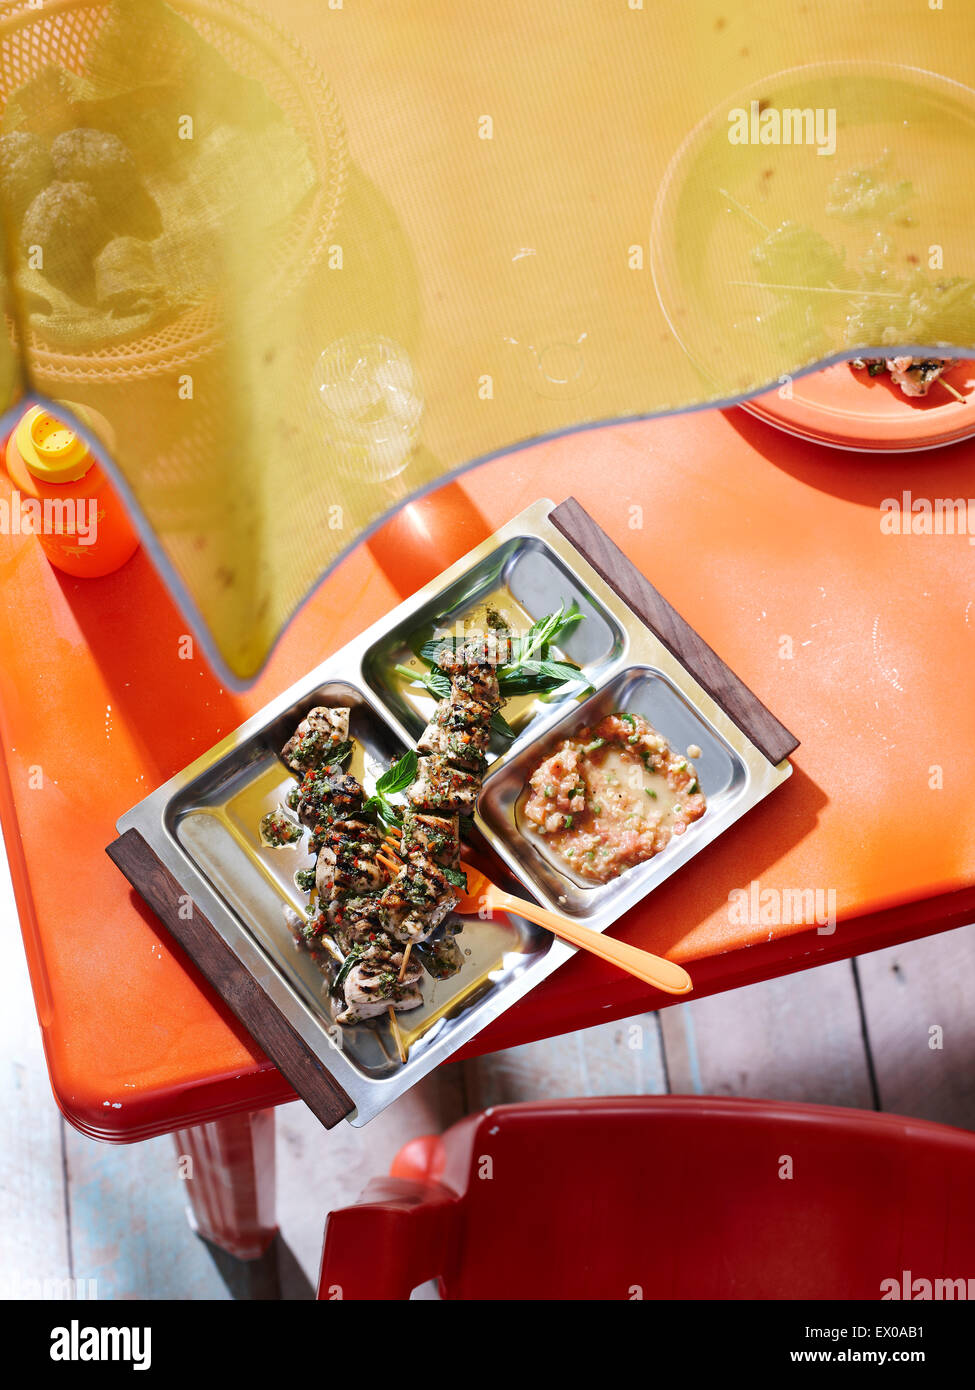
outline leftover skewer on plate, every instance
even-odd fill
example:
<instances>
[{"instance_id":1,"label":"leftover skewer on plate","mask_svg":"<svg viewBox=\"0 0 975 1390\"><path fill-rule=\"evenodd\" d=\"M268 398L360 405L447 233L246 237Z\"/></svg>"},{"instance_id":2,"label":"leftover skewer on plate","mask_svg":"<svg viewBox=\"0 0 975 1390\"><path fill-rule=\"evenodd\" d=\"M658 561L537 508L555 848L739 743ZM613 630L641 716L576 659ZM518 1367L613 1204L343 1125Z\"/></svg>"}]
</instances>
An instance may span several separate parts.
<instances>
[{"instance_id":1,"label":"leftover skewer on plate","mask_svg":"<svg viewBox=\"0 0 975 1390\"><path fill-rule=\"evenodd\" d=\"M886 371L894 384L898 385L903 394L913 399L927 396L932 385L937 382L957 400L967 404L966 398L949 383L943 379L943 373L953 365L954 359L924 358L905 356L888 358L854 358L850 365L857 370L867 370L871 378Z\"/></svg>"}]
</instances>

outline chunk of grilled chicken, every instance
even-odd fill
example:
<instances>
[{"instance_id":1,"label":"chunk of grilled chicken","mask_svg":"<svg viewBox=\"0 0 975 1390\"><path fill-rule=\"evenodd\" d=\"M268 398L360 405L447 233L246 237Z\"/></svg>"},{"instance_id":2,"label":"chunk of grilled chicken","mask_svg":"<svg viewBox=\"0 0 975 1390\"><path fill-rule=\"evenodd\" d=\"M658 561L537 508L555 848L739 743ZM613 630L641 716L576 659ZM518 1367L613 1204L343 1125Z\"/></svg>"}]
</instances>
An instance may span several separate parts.
<instances>
[{"instance_id":1,"label":"chunk of grilled chicken","mask_svg":"<svg viewBox=\"0 0 975 1390\"><path fill-rule=\"evenodd\" d=\"M450 697L441 702L441 705L448 705L454 710L458 711L458 718L467 727L472 729L476 727L487 730L490 738L490 726L493 715L498 705L478 700L467 691L458 688L456 684L452 684Z\"/></svg>"},{"instance_id":2,"label":"chunk of grilled chicken","mask_svg":"<svg viewBox=\"0 0 975 1390\"><path fill-rule=\"evenodd\" d=\"M482 644L469 643L456 649L444 649L439 664L441 668L450 678L453 686L481 703L496 707L500 702L500 697L496 667L497 648Z\"/></svg>"},{"instance_id":3,"label":"chunk of grilled chicken","mask_svg":"<svg viewBox=\"0 0 975 1390\"><path fill-rule=\"evenodd\" d=\"M349 735L350 712L348 708L313 707L297 727L295 732L282 749L281 757L294 771L303 772L322 765L327 759L329 750L338 744L347 740Z\"/></svg>"},{"instance_id":4,"label":"chunk of grilled chicken","mask_svg":"<svg viewBox=\"0 0 975 1390\"><path fill-rule=\"evenodd\" d=\"M316 888L322 900L352 894L360 894L379 890L388 880L388 874L381 864L367 854L352 854L334 850L324 845L319 852L316 864ZM351 844L348 849L355 849Z\"/></svg>"},{"instance_id":5,"label":"chunk of grilled chicken","mask_svg":"<svg viewBox=\"0 0 975 1390\"><path fill-rule=\"evenodd\" d=\"M343 925L331 927L330 932L332 939L344 955L356 946L366 944L371 936L376 934L376 925L360 919L346 921Z\"/></svg>"},{"instance_id":6,"label":"chunk of grilled chicken","mask_svg":"<svg viewBox=\"0 0 975 1390\"><path fill-rule=\"evenodd\" d=\"M401 854L407 862L421 864L429 860L442 866L455 866L459 860L460 848L458 816L438 816L410 808L403 817L403 834L400 849Z\"/></svg>"},{"instance_id":7,"label":"chunk of grilled chicken","mask_svg":"<svg viewBox=\"0 0 975 1390\"><path fill-rule=\"evenodd\" d=\"M382 846L384 837L382 831L375 825L356 817L337 818L325 827L323 834L323 844L337 851L351 845L354 853L368 853Z\"/></svg>"},{"instance_id":8,"label":"chunk of grilled chicken","mask_svg":"<svg viewBox=\"0 0 975 1390\"><path fill-rule=\"evenodd\" d=\"M512 640L509 633L492 629L457 645L448 639L440 651L438 663L441 669L451 675L458 670L470 667L488 667L495 669L512 659Z\"/></svg>"},{"instance_id":9,"label":"chunk of grilled chicken","mask_svg":"<svg viewBox=\"0 0 975 1390\"><path fill-rule=\"evenodd\" d=\"M473 812L480 789L481 781L480 775L472 771L456 767L442 754L434 753L420 760L418 779L406 794L411 806L421 810L448 815Z\"/></svg>"},{"instance_id":10,"label":"chunk of grilled chicken","mask_svg":"<svg viewBox=\"0 0 975 1390\"><path fill-rule=\"evenodd\" d=\"M483 771L486 764L486 753L490 738L490 713L485 706L442 700L417 745L420 754L440 753L458 765ZM478 717L486 713L486 718Z\"/></svg>"},{"instance_id":11,"label":"chunk of grilled chicken","mask_svg":"<svg viewBox=\"0 0 975 1390\"><path fill-rule=\"evenodd\" d=\"M355 818L345 818L328 823L322 831L316 866L316 888L322 901L343 895L375 892L389 881L389 874L376 858L382 847L382 836L377 826Z\"/></svg>"},{"instance_id":12,"label":"chunk of grilled chicken","mask_svg":"<svg viewBox=\"0 0 975 1390\"><path fill-rule=\"evenodd\" d=\"M398 977L403 965L403 953L399 951L391 952L388 947L378 944L369 948L351 969L343 985L345 1006L336 1016L337 1022L349 1024L387 1012L391 1005L396 1012L406 1011L422 1004L422 995L417 984L423 972L419 962L408 961L401 981Z\"/></svg>"},{"instance_id":13,"label":"chunk of grilled chicken","mask_svg":"<svg viewBox=\"0 0 975 1390\"><path fill-rule=\"evenodd\" d=\"M885 364L893 382L897 384L905 395L911 397L923 397L927 395L932 384L939 379L950 363L950 359L922 358L901 356L885 360Z\"/></svg>"},{"instance_id":14,"label":"chunk of grilled chicken","mask_svg":"<svg viewBox=\"0 0 975 1390\"><path fill-rule=\"evenodd\" d=\"M381 914L379 908L378 897L365 895L351 895L344 900L334 899L322 905L328 920L333 926L342 927L355 920L360 920L365 923L371 924L373 929L378 931L381 927Z\"/></svg>"},{"instance_id":15,"label":"chunk of grilled chicken","mask_svg":"<svg viewBox=\"0 0 975 1390\"><path fill-rule=\"evenodd\" d=\"M335 1015L335 1022L344 1025L353 1025L373 1017L388 1013L390 1006L398 1013L417 1008L423 1004L422 994L418 986L403 986L396 998L380 998L368 1001L348 1003Z\"/></svg>"},{"instance_id":16,"label":"chunk of grilled chicken","mask_svg":"<svg viewBox=\"0 0 975 1390\"><path fill-rule=\"evenodd\" d=\"M307 772L301 785L296 808L299 820L311 829L330 819L354 817L361 809L365 800L365 792L358 780L350 774L344 774L336 764L327 764Z\"/></svg>"},{"instance_id":17,"label":"chunk of grilled chicken","mask_svg":"<svg viewBox=\"0 0 975 1390\"><path fill-rule=\"evenodd\" d=\"M377 938L382 932L382 921L377 897L360 897L354 895L346 898L336 898L327 903L323 915L329 924L328 930L343 953L347 954L354 945L361 945Z\"/></svg>"},{"instance_id":18,"label":"chunk of grilled chicken","mask_svg":"<svg viewBox=\"0 0 975 1390\"><path fill-rule=\"evenodd\" d=\"M421 865L407 864L379 896L379 908L384 927L400 941L422 942L436 929L458 901L457 891L441 867L430 861Z\"/></svg>"},{"instance_id":19,"label":"chunk of grilled chicken","mask_svg":"<svg viewBox=\"0 0 975 1390\"><path fill-rule=\"evenodd\" d=\"M479 664L473 663L459 665L449 672L453 689L494 710L501 703L498 679L494 668L487 663Z\"/></svg>"},{"instance_id":20,"label":"chunk of grilled chicken","mask_svg":"<svg viewBox=\"0 0 975 1390\"><path fill-rule=\"evenodd\" d=\"M512 638L508 631L490 629L478 637L467 642L463 649L464 660L469 665L486 665L496 668L512 660Z\"/></svg>"}]
</instances>

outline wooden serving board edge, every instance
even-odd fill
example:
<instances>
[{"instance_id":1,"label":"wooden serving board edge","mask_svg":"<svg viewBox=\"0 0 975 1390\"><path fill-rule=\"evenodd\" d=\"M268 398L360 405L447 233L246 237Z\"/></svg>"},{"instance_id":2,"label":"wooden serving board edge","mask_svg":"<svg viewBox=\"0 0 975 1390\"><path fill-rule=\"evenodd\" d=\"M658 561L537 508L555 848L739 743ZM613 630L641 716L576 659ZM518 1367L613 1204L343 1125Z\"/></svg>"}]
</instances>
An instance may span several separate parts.
<instances>
[{"instance_id":1,"label":"wooden serving board edge","mask_svg":"<svg viewBox=\"0 0 975 1390\"><path fill-rule=\"evenodd\" d=\"M137 830L130 828L108 846L106 852L127 880L158 917L245 1028L326 1128L332 1128L356 1109L352 1101L242 963Z\"/></svg>"},{"instance_id":2,"label":"wooden serving board edge","mask_svg":"<svg viewBox=\"0 0 975 1390\"><path fill-rule=\"evenodd\" d=\"M549 519L616 594L702 686L769 762L776 766L799 746L799 740L792 734L668 602L575 499L570 497L551 510Z\"/></svg>"}]
</instances>

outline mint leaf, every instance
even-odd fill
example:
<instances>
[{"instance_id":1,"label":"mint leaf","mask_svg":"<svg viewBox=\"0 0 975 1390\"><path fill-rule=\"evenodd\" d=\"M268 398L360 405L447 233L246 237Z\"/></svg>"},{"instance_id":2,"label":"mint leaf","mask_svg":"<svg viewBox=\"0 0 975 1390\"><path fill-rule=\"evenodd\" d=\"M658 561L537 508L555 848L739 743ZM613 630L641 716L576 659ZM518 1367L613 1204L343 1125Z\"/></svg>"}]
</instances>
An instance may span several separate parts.
<instances>
[{"instance_id":1,"label":"mint leaf","mask_svg":"<svg viewBox=\"0 0 975 1390\"><path fill-rule=\"evenodd\" d=\"M543 652L559 636L572 630L585 617L574 600L569 609L562 603L557 611L536 621L521 641L517 654L513 654L511 665L520 666L538 652Z\"/></svg>"},{"instance_id":2,"label":"mint leaf","mask_svg":"<svg viewBox=\"0 0 975 1390\"><path fill-rule=\"evenodd\" d=\"M418 767L418 753L414 750L409 750L376 781L375 792L377 796L384 797L404 790L415 781Z\"/></svg>"},{"instance_id":3,"label":"mint leaf","mask_svg":"<svg viewBox=\"0 0 975 1390\"><path fill-rule=\"evenodd\" d=\"M374 795L364 803L360 814L374 813L379 821L387 828L394 827L402 827L401 819L395 807L383 797Z\"/></svg>"},{"instance_id":4,"label":"mint leaf","mask_svg":"<svg viewBox=\"0 0 975 1390\"><path fill-rule=\"evenodd\" d=\"M544 659L527 663L529 668L554 679L558 679L564 682L584 680L583 674L580 668L573 663Z\"/></svg>"},{"instance_id":5,"label":"mint leaf","mask_svg":"<svg viewBox=\"0 0 975 1390\"><path fill-rule=\"evenodd\" d=\"M514 739L516 736L515 732L503 717L499 711L494 711L491 720L491 727L494 732L507 739Z\"/></svg>"},{"instance_id":6,"label":"mint leaf","mask_svg":"<svg viewBox=\"0 0 975 1390\"><path fill-rule=\"evenodd\" d=\"M338 992L356 963L364 953L364 946L355 943L350 949L333 981L332 992Z\"/></svg>"},{"instance_id":7,"label":"mint leaf","mask_svg":"<svg viewBox=\"0 0 975 1390\"><path fill-rule=\"evenodd\" d=\"M397 664L393 669L399 674L414 683L423 685L428 691L439 699L450 697L451 684L448 676L436 666L427 671L419 671L408 667L402 664Z\"/></svg>"},{"instance_id":8,"label":"mint leaf","mask_svg":"<svg viewBox=\"0 0 975 1390\"><path fill-rule=\"evenodd\" d=\"M401 826L401 819L397 809L388 798L405 790L415 781L418 767L418 755L416 750L409 750L380 777L376 783L374 794L367 799L362 808L362 813L374 813L386 827Z\"/></svg>"},{"instance_id":9,"label":"mint leaf","mask_svg":"<svg viewBox=\"0 0 975 1390\"><path fill-rule=\"evenodd\" d=\"M592 689L579 668L567 662L547 660L529 660L517 668L502 668L499 672L499 683L502 693L507 696L519 694L542 694L554 692L569 683L582 681L583 689L580 694Z\"/></svg>"},{"instance_id":10,"label":"mint leaf","mask_svg":"<svg viewBox=\"0 0 975 1390\"><path fill-rule=\"evenodd\" d=\"M324 760L324 766L343 763L351 754L353 750L353 745L351 741L344 741L337 744L332 748L328 750L327 755Z\"/></svg>"},{"instance_id":11,"label":"mint leaf","mask_svg":"<svg viewBox=\"0 0 975 1390\"><path fill-rule=\"evenodd\" d=\"M458 643L455 638L433 638L423 644L417 653L419 657L433 666L439 666L440 661L445 652L451 652L457 649Z\"/></svg>"},{"instance_id":12,"label":"mint leaf","mask_svg":"<svg viewBox=\"0 0 975 1390\"><path fill-rule=\"evenodd\" d=\"M519 670L505 676L500 685L502 694L507 698L523 695L546 695L562 687L566 682L560 678L556 679L529 669L524 671Z\"/></svg>"}]
</instances>

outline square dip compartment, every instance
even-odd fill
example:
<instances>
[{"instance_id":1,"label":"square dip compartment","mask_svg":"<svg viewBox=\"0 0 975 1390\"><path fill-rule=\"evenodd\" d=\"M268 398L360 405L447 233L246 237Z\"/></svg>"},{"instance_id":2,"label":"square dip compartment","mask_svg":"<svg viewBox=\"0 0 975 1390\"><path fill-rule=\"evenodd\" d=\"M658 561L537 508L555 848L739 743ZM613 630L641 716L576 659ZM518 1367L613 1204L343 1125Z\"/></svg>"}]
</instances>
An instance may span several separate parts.
<instances>
[{"instance_id":1,"label":"square dip compartment","mask_svg":"<svg viewBox=\"0 0 975 1390\"><path fill-rule=\"evenodd\" d=\"M627 668L498 766L487 775L479 806L479 821L493 846L523 883L550 909L581 918L593 926L613 920L716 836L737 813L736 806L747 786L748 771L740 756L663 672L648 665ZM523 810L529 776L562 740L616 711L642 715L680 754L696 744L702 755L692 759L708 804L704 815L650 859L627 870L606 884L590 882L575 875L524 817Z\"/></svg>"},{"instance_id":2,"label":"square dip compartment","mask_svg":"<svg viewBox=\"0 0 975 1390\"><path fill-rule=\"evenodd\" d=\"M526 536L508 540L368 649L363 658L363 675L371 691L414 738L418 738L437 705L435 697L396 672L398 663L420 672L428 668L414 653L428 638L485 629L488 608L500 612L514 631L522 631L543 616L575 601L586 617L555 647L581 667L589 683L597 686L600 675L621 658L627 639L618 621L542 539ZM492 741L491 756L497 758L519 743L528 729L540 719L552 722L566 702L577 697L570 693L556 701L542 697L515 697L504 706L501 713L519 736L514 742L497 737Z\"/></svg>"}]
</instances>

